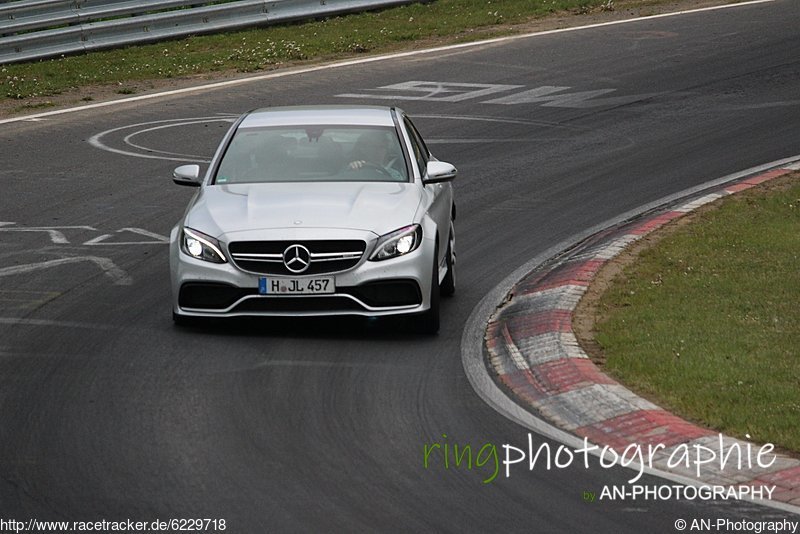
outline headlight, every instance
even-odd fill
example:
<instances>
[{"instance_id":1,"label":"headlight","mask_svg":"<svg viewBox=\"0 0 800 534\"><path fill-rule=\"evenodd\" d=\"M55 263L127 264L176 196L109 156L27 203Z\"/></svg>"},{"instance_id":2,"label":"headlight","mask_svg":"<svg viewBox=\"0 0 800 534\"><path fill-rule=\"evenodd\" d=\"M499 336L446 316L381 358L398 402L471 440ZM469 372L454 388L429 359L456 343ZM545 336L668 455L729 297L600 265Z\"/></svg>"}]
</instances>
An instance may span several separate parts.
<instances>
[{"instance_id":1,"label":"headlight","mask_svg":"<svg viewBox=\"0 0 800 534\"><path fill-rule=\"evenodd\" d=\"M198 259L215 263L224 263L227 261L221 250L220 242L214 238L192 229L184 227L181 238L181 248L183 252L192 257Z\"/></svg>"},{"instance_id":2,"label":"headlight","mask_svg":"<svg viewBox=\"0 0 800 534\"><path fill-rule=\"evenodd\" d=\"M417 249L422 241L422 229L420 225L415 224L400 229L385 235L380 238L376 249L370 257L370 261L378 261L393 258L407 254Z\"/></svg>"}]
</instances>

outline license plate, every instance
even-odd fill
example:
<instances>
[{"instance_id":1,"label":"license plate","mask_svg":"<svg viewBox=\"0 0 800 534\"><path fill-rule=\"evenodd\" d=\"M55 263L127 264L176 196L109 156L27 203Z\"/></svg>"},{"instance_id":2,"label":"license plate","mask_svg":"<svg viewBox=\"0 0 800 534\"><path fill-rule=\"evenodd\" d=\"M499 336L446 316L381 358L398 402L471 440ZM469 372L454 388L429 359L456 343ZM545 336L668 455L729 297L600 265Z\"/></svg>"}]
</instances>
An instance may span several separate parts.
<instances>
[{"instance_id":1,"label":"license plate","mask_svg":"<svg viewBox=\"0 0 800 534\"><path fill-rule=\"evenodd\" d=\"M266 295L292 295L315 294L331 294L335 292L335 285L333 277L314 278L302 279L276 278L267 278L263 277L259 279L259 294Z\"/></svg>"}]
</instances>

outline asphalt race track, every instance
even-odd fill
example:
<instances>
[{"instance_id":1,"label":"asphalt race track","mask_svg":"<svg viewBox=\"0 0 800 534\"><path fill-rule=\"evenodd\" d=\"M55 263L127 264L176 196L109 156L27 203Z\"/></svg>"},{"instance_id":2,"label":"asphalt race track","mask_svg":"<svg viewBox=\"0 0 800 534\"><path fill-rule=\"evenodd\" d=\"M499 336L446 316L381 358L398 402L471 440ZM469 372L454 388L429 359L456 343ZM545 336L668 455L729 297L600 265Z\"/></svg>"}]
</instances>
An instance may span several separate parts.
<instances>
[{"instance_id":1,"label":"asphalt race track","mask_svg":"<svg viewBox=\"0 0 800 534\"><path fill-rule=\"evenodd\" d=\"M785 512L745 503L672 500L584 502L583 494L626 483L633 472L620 468L517 469L484 485L494 464L445 469L439 457L423 468L423 447L434 442L464 445L527 446L528 432L486 406L472 389L462 369L460 344L465 321L482 297L519 266L556 243L640 205L739 170L800 153L800 1L781 1L546 35L289 76L242 85L3 125L0 135L0 518L80 521L191 518L225 519L228 532L340 531L673 532L676 519L798 519ZM397 104L411 114L437 157L457 165L459 292L443 304L443 328L436 339L414 335L397 321L327 320L242 321L182 329L171 322L167 247L163 242L193 192L171 184L171 170L182 162L208 159L233 116L254 107L312 103ZM640 482L656 486L664 481L646 477Z\"/></svg>"}]
</instances>

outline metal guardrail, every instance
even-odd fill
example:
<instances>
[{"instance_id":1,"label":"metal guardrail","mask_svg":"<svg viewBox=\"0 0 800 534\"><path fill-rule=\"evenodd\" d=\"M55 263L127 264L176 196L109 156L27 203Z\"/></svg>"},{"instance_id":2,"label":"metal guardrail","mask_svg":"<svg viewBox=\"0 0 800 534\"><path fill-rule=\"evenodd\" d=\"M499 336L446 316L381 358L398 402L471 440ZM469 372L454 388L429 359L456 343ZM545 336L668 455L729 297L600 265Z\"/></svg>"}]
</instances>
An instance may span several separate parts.
<instances>
[{"instance_id":1,"label":"metal guardrail","mask_svg":"<svg viewBox=\"0 0 800 534\"><path fill-rule=\"evenodd\" d=\"M420 0L236 0L220 3L197 0L18 0L0 4L0 64L24 61L150 42L196 34L216 32L388 7L412 3Z\"/></svg>"}]
</instances>

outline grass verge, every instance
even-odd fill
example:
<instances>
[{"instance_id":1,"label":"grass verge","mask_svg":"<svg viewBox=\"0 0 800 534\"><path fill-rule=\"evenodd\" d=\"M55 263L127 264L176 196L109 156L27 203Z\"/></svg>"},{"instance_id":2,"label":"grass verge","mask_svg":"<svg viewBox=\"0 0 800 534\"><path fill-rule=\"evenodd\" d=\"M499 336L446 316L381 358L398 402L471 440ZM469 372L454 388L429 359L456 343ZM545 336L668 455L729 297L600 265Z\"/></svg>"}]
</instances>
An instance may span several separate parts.
<instances>
[{"instance_id":1,"label":"grass verge","mask_svg":"<svg viewBox=\"0 0 800 534\"><path fill-rule=\"evenodd\" d=\"M0 66L0 102L6 110L21 111L57 105L51 97L83 88L107 87L105 93L132 94L142 90L142 82L210 75L232 75L274 69L288 64L339 59L367 53L378 53L413 47L415 42L460 42L515 32L516 28L555 13L579 15L608 12L635 7L639 15L655 14L663 2L681 6L708 3L722 3L726 0L649 0L589 0L437 0L430 3L418 3L377 12L368 12L307 22L189 38L127 48L25 63ZM89 101L96 98L90 91L73 100Z\"/></svg>"},{"instance_id":2,"label":"grass verge","mask_svg":"<svg viewBox=\"0 0 800 534\"><path fill-rule=\"evenodd\" d=\"M766 187L737 194L665 228L654 245L632 253L630 264L617 275L595 305L595 340L604 355L604 368L634 390L685 417L729 434L771 443L800 452L800 296L800 172Z\"/></svg>"}]
</instances>

